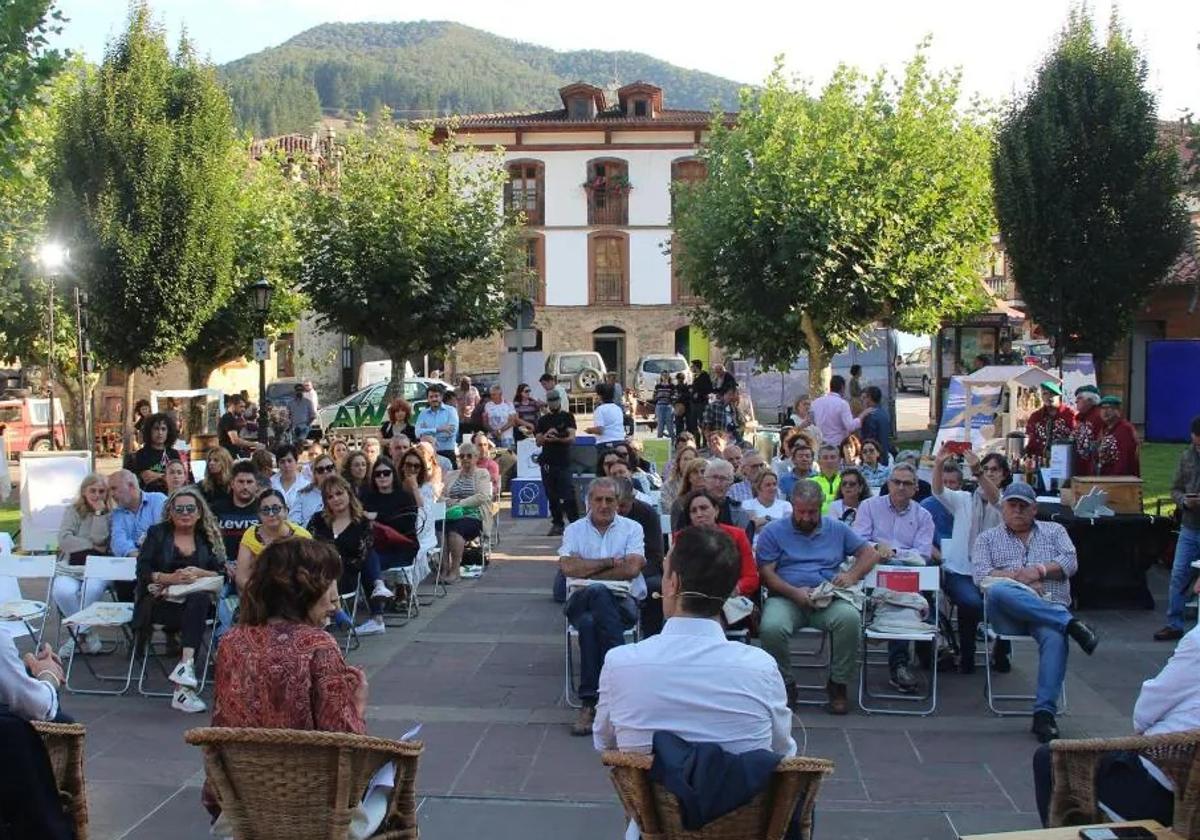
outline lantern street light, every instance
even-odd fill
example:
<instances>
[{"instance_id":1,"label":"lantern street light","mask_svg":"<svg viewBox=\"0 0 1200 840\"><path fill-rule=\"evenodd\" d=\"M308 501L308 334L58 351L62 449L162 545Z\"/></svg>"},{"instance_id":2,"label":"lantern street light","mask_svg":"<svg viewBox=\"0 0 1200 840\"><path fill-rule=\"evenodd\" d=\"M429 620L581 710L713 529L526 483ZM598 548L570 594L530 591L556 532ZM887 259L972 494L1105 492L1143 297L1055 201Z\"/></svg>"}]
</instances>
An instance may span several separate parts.
<instances>
[{"instance_id":1,"label":"lantern street light","mask_svg":"<svg viewBox=\"0 0 1200 840\"><path fill-rule=\"evenodd\" d=\"M48 395L48 438L50 449L55 451L58 447L55 416L55 397L53 388L55 340L54 315L54 304L55 282L65 268L70 255L68 249L60 243L52 241L46 241L38 248L38 262L48 286L48 353L46 367L46 380Z\"/></svg>"},{"instance_id":2,"label":"lantern street light","mask_svg":"<svg viewBox=\"0 0 1200 840\"><path fill-rule=\"evenodd\" d=\"M258 442L265 446L268 442L268 422L269 415L266 394L266 379L265 366L269 351L269 345L265 335L267 319L274 288L264 276L249 287L253 295L254 309L260 317L261 337L255 340L254 354L259 366Z\"/></svg>"}]
</instances>

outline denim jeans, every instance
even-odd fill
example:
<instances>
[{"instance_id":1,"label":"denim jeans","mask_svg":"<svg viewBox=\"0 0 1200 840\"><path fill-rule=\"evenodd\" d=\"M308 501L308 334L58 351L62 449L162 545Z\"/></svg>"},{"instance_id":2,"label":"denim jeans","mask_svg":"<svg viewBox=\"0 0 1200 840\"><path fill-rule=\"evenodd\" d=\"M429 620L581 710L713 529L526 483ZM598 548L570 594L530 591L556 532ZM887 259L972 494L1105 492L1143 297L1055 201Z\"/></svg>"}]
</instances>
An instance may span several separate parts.
<instances>
[{"instance_id":1,"label":"denim jeans","mask_svg":"<svg viewBox=\"0 0 1200 840\"><path fill-rule=\"evenodd\" d=\"M606 653L612 648L623 644L625 630L636 624L638 606L632 597L620 597L598 582L572 594L564 606L564 612L573 627L577 630L580 654L580 675L579 696L584 705L594 706L598 699L598 681Z\"/></svg>"},{"instance_id":2,"label":"denim jeans","mask_svg":"<svg viewBox=\"0 0 1200 840\"><path fill-rule=\"evenodd\" d=\"M1073 617L1066 606L1046 601L1019 587L1001 584L991 588L986 595L990 623L999 634L1030 635L1036 640L1039 650L1039 662L1034 710L1055 713L1066 672L1068 649L1066 627Z\"/></svg>"},{"instance_id":3,"label":"denim jeans","mask_svg":"<svg viewBox=\"0 0 1200 840\"><path fill-rule=\"evenodd\" d=\"M656 436L660 438L665 437L672 437L672 433L674 426L674 415L672 406L669 404L655 404L655 414L657 427L656 432Z\"/></svg>"},{"instance_id":4,"label":"denim jeans","mask_svg":"<svg viewBox=\"0 0 1200 840\"><path fill-rule=\"evenodd\" d=\"M1200 529L1191 528L1185 525L1181 527L1176 547L1170 579L1168 603L1167 624L1174 628L1184 630L1184 611L1189 594L1189 585L1193 572L1190 564L1196 560L1200 560Z\"/></svg>"}]
</instances>

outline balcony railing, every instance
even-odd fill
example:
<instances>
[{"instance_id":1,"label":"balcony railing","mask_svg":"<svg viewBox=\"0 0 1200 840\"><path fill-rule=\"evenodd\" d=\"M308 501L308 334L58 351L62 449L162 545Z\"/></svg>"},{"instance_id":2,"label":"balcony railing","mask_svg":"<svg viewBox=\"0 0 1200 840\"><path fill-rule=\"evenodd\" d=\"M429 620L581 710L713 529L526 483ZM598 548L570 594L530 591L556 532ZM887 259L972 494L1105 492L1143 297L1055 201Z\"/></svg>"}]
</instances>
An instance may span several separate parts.
<instances>
[{"instance_id":1,"label":"balcony railing","mask_svg":"<svg viewBox=\"0 0 1200 840\"><path fill-rule=\"evenodd\" d=\"M1013 302L1019 300L1015 282L1009 278L1002 276L989 276L983 278L984 285L992 296L1004 302Z\"/></svg>"},{"instance_id":2,"label":"balcony railing","mask_svg":"<svg viewBox=\"0 0 1200 840\"><path fill-rule=\"evenodd\" d=\"M624 275L620 270L598 270L595 275L594 298L594 303L598 304L607 303L619 304L624 303Z\"/></svg>"},{"instance_id":3,"label":"balcony railing","mask_svg":"<svg viewBox=\"0 0 1200 840\"><path fill-rule=\"evenodd\" d=\"M603 189L588 190L588 224L593 225L628 225L628 193Z\"/></svg>"}]
</instances>

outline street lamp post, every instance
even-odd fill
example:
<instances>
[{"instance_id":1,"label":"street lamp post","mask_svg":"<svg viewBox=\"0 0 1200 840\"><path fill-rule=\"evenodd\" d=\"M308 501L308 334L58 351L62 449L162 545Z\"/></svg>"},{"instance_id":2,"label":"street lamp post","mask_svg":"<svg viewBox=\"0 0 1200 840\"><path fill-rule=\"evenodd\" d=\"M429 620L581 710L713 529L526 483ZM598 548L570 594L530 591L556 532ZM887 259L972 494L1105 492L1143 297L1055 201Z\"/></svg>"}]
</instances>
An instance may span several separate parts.
<instances>
[{"instance_id":1,"label":"street lamp post","mask_svg":"<svg viewBox=\"0 0 1200 840\"><path fill-rule=\"evenodd\" d=\"M46 370L48 397L48 429L50 450L58 449L56 434L54 382L54 354L55 348L54 303L55 282L65 268L69 253L65 247L55 242L46 242L39 248L38 260L45 278L48 282L48 350Z\"/></svg>"},{"instance_id":2,"label":"street lamp post","mask_svg":"<svg viewBox=\"0 0 1200 840\"><path fill-rule=\"evenodd\" d=\"M260 318L262 336L255 343L255 354L259 367L258 441L265 446L268 442L268 430L269 414L267 410L265 366L269 348L265 337L267 316L274 288L265 278L261 278L250 287L253 294L254 306Z\"/></svg>"}]
</instances>

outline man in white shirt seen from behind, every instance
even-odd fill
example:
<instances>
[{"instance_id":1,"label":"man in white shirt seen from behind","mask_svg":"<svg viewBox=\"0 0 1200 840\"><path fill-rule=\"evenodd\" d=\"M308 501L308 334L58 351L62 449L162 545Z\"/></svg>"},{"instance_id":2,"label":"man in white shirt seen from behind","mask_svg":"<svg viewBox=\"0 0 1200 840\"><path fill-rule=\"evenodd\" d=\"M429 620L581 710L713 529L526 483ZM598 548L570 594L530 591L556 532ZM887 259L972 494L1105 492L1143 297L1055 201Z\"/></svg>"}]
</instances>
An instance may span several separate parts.
<instances>
[{"instance_id":1,"label":"man in white shirt seen from behind","mask_svg":"<svg viewBox=\"0 0 1200 840\"><path fill-rule=\"evenodd\" d=\"M1133 709L1133 729L1138 735L1151 736L1200 729L1200 681L1195 677L1200 669L1200 627L1194 627L1180 641L1172 656L1157 675L1144 682ZM1097 802L1110 818L1118 822L1154 820L1165 826L1173 825L1175 789L1171 780L1150 758L1132 751L1114 751L1101 754L1094 777ZM1051 790L1051 749L1044 743L1034 755L1033 764L1036 801L1043 825L1047 825Z\"/></svg>"},{"instance_id":2,"label":"man in white shirt seen from behind","mask_svg":"<svg viewBox=\"0 0 1200 840\"><path fill-rule=\"evenodd\" d=\"M618 489L614 479L603 477L592 480L587 493L588 514L565 527L559 554L560 570L567 580L569 594L563 612L578 633L580 668L579 695L582 706L572 730L573 735L585 736L591 733L596 714L600 672L608 653L624 643L624 631L636 625L640 603L647 595L642 569L645 564L645 541L642 526L636 521L617 515Z\"/></svg>"}]
</instances>

